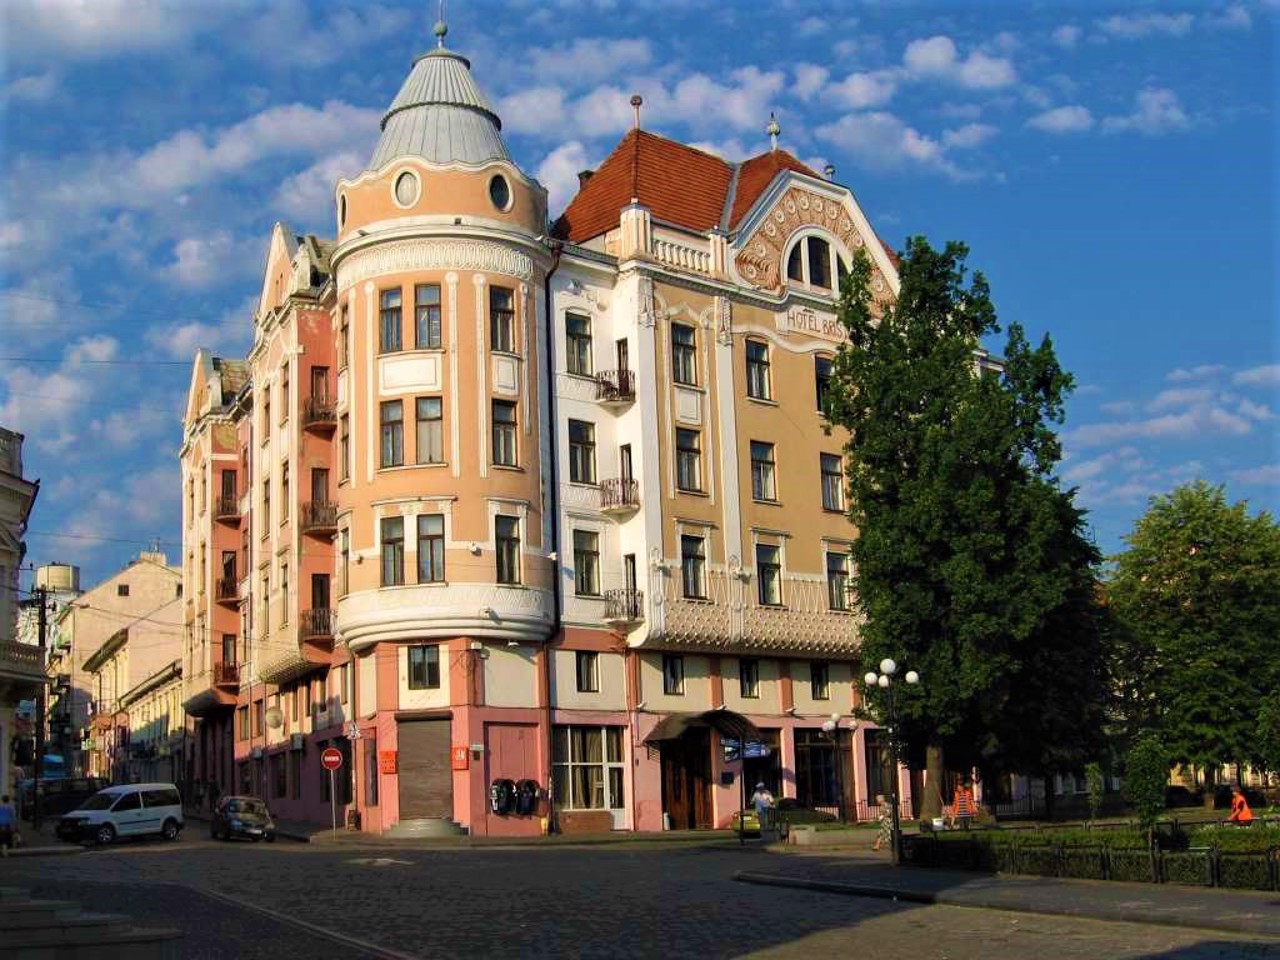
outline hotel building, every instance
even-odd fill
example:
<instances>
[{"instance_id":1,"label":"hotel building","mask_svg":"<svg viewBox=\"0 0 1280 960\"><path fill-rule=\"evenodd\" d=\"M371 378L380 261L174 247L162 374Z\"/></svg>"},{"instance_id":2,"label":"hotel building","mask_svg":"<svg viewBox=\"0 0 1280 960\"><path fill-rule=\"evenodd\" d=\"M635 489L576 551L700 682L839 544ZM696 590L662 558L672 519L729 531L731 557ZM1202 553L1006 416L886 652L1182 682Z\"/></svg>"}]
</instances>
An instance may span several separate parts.
<instances>
[{"instance_id":1,"label":"hotel building","mask_svg":"<svg viewBox=\"0 0 1280 960\"><path fill-rule=\"evenodd\" d=\"M725 826L758 780L800 803L861 817L894 776L883 732L852 715L858 704L858 622L849 593L851 541L838 431L827 435L819 408L843 330L835 316L836 287L859 249L870 257L878 296L897 293L896 257L879 240L850 192L776 147L735 164L641 129L638 121L550 228L545 190L510 159L498 117L438 24L439 46L419 58L385 117L368 169L336 186L333 241L274 230L250 354L244 361L196 355L183 444L186 708L196 719L191 777L218 789L262 793L280 816L327 822L335 799L345 821L375 832L426 833L462 828L477 835ZM318 752L330 745L344 754L333 797Z\"/></svg>"}]
</instances>

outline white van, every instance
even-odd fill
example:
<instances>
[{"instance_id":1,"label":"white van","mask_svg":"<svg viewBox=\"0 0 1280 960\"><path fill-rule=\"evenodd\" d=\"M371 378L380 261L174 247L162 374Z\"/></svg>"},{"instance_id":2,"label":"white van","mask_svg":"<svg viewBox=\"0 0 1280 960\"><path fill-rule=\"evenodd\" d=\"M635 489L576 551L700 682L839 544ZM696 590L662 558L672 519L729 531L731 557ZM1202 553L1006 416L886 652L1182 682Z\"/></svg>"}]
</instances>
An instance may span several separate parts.
<instances>
[{"instance_id":1,"label":"white van","mask_svg":"<svg viewBox=\"0 0 1280 960\"><path fill-rule=\"evenodd\" d=\"M58 823L57 835L64 839L109 844L118 838L142 836L159 836L167 840L175 840L184 826L181 796L175 785L167 783L144 783L108 787L93 795L77 809L65 815Z\"/></svg>"}]
</instances>

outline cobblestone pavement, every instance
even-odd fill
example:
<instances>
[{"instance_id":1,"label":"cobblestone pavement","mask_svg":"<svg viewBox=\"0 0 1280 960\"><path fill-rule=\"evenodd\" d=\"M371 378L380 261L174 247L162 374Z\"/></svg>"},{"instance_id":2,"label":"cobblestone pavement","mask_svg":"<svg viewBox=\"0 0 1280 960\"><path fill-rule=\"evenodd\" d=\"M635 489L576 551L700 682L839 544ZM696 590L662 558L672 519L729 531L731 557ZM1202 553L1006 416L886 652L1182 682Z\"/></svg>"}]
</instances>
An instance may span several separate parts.
<instances>
[{"instance_id":1,"label":"cobblestone pavement","mask_svg":"<svg viewBox=\"0 0 1280 960\"><path fill-rule=\"evenodd\" d=\"M304 845L222 845L189 836L175 844L140 843L69 856L0 861L0 885L34 886L43 895L110 897L96 907L127 912L148 925L180 925L187 931L186 958L360 958L361 951L284 922L165 884L180 884L225 896L424 960L440 958L763 958L789 960L866 955L882 960L987 960L994 955L1072 960L1103 958L1206 960L1213 958L1280 958L1280 943L1172 928L944 906L925 906L733 883L735 871L767 869L780 855L758 849L692 848L688 845L638 850L615 847L534 849L400 850L385 848L328 850Z\"/></svg>"}]
</instances>

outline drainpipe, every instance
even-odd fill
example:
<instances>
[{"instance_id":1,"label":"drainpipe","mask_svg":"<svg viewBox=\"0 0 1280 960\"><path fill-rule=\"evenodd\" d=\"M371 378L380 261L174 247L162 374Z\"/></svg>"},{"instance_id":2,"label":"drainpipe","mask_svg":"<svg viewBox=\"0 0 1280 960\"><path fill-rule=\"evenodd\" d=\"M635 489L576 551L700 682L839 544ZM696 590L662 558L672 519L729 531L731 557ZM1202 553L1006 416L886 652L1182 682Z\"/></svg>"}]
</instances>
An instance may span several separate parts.
<instances>
[{"instance_id":1,"label":"drainpipe","mask_svg":"<svg viewBox=\"0 0 1280 960\"><path fill-rule=\"evenodd\" d=\"M552 265L544 280L544 315L547 338L545 359L546 387L548 394L550 435L549 477L550 495L547 499L551 515L550 533L551 539L551 551L556 556L552 572L552 618L549 635L543 649L543 681L545 692L546 729L548 769L547 784L547 806L548 834L553 831L555 820L555 800L553 786L554 764L553 755L554 745L551 670L552 651L550 645L561 624L561 584L559 550L560 513L557 462L558 444L554 354L555 327L552 308L551 279L559 267L563 246L559 241L549 240L553 256Z\"/></svg>"}]
</instances>

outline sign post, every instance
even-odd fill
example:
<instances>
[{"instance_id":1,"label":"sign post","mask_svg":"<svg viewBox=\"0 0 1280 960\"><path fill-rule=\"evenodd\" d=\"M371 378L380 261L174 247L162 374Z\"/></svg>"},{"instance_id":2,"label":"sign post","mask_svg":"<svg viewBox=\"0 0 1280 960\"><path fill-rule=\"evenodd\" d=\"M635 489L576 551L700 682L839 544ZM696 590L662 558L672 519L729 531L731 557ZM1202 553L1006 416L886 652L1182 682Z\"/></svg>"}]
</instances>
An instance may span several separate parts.
<instances>
[{"instance_id":1,"label":"sign post","mask_svg":"<svg viewBox=\"0 0 1280 960\"><path fill-rule=\"evenodd\" d=\"M343 761L341 752L337 748L329 747L322 751L320 758L323 768L329 771L330 777L331 810L332 814L332 828L335 838L337 831L336 796L336 771L341 768Z\"/></svg>"}]
</instances>

